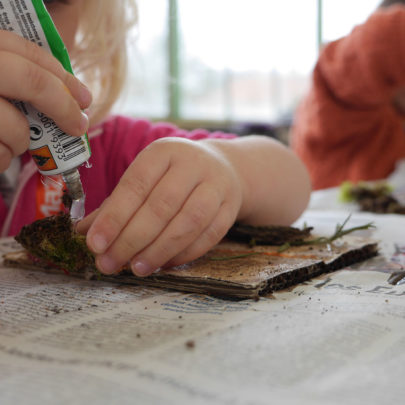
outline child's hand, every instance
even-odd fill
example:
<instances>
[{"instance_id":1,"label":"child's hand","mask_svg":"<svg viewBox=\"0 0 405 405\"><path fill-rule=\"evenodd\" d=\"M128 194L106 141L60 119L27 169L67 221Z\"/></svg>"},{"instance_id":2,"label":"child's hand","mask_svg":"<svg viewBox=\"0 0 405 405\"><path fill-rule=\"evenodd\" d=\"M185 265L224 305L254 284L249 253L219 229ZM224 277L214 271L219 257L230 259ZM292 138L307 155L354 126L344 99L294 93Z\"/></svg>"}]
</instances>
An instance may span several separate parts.
<instances>
[{"instance_id":1,"label":"child's hand","mask_svg":"<svg viewBox=\"0 0 405 405\"><path fill-rule=\"evenodd\" d=\"M242 185L229 161L220 152L201 141L195 142L179 138L166 138L154 142L141 152L124 174L111 196L102 204L100 208L81 222L78 227L79 232L87 232L87 243L91 250L96 253L96 265L103 273L110 274L119 270L121 266L130 261L133 272L141 276L149 275L158 268L167 264L176 265L198 258L221 240L235 220L242 204Z\"/></svg>"},{"instance_id":2,"label":"child's hand","mask_svg":"<svg viewBox=\"0 0 405 405\"><path fill-rule=\"evenodd\" d=\"M29 147L29 130L28 123L24 115L7 100L12 99L28 102L41 112L53 119L60 128L67 133L74 136L81 136L88 129L88 118L81 110L87 108L91 102L91 93L77 78L65 71L61 64L48 52L36 45L12 33L0 30L0 136L0 172L6 171L12 158L21 154Z\"/></svg>"}]
</instances>

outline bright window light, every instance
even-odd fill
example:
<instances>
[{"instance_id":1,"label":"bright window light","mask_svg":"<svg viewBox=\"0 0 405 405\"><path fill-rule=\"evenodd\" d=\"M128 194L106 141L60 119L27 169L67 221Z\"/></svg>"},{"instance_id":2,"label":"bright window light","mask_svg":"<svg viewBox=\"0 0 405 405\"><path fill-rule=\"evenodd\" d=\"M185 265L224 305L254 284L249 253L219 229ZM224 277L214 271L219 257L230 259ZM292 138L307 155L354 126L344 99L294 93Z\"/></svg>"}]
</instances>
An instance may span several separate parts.
<instances>
[{"instance_id":1,"label":"bright window light","mask_svg":"<svg viewBox=\"0 0 405 405\"><path fill-rule=\"evenodd\" d=\"M115 107L115 112L143 117L167 117L169 109L167 95L168 62L167 35L167 28L168 15L167 0L141 0L137 2L139 13L139 26L131 33L130 44L128 82L122 97Z\"/></svg>"},{"instance_id":2,"label":"bright window light","mask_svg":"<svg viewBox=\"0 0 405 405\"><path fill-rule=\"evenodd\" d=\"M181 68L182 87L181 111L185 118L229 120L267 121L276 120L291 111L305 90L317 54L316 39L316 2L297 0L269 1L257 0L207 0L201 1L179 0L182 63Z\"/></svg>"},{"instance_id":3,"label":"bright window light","mask_svg":"<svg viewBox=\"0 0 405 405\"><path fill-rule=\"evenodd\" d=\"M260 123L274 124L290 122L297 105L309 86L311 73L318 54L319 27L322 27L322 42L326 43L349 33L355 25L364 22L379 4L380 0L323 0L321 21L318 20L318 0L138 0L140 25L133 35L136 44L130 53L130 73L125 95L114 111L148 118L210 121ZM169 3L177 5L177 22L178 34L174 42L168 40L169 26ZM169 51L174 47L179 58L174 60L179 80L170 79L169 66L173 66L173 51L170 58ZM177 116L171 116L175 110Z\"/></svg>"},{"instance_id":4,"label":"bright window light","mask_svg":"<svg viewBox=\"0 0 405 405\"><path fill-rule=\"evenodd\" d=\"M323 42L329 42L349 34L354 27L355 26L366 21L367 17L376 9L381 2L381 0L338 0L323 0Z\"/></svg>"}]
</instances>

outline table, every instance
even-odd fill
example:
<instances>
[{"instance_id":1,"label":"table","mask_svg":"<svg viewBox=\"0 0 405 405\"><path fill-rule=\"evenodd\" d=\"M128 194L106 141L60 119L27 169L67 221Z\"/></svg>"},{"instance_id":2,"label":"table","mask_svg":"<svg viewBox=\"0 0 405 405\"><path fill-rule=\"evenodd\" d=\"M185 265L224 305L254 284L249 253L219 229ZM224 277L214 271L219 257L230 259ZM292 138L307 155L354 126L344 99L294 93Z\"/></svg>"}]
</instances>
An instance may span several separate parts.
<instances>
[{"instance_id":1,"label":"table","mask_svg":"<svg viewBox=\"0 0 405 405\"><path fill-rule=\"evenodd\" d=\"M64 275L39 274L25 270L0 268L0 401L1 405L22 403L27 404L201 404L368 404L403 402L403 376L405 372L405 286L393 286L387 283L388 272L405 266L405 217L394 215L376 215L353 212L349 224L354 225L373 221L377 229L365 231L364 235L380 239L381 255L355 266L319 277L287 291L278 292L257 301L228 301L206 296L139 287L118 286L103 282L74 280ZM314 193L310 207L296 225L308 224L314 226L317 233L330 234L337 222L343 222L349 213L346 208L321 209L314 203L334 194L337 190L327 190L323 195ZM7 252L17 247L12 239L1 239L0 251Z\"/></svg>"}]
</instances>

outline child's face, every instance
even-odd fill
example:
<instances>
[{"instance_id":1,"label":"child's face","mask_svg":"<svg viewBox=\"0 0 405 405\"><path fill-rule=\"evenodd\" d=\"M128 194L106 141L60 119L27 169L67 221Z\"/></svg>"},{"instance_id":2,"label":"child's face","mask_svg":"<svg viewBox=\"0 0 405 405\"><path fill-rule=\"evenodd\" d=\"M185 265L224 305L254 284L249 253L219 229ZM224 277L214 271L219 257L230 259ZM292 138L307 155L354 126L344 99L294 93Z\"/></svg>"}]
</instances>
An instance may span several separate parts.
<instances>
[{"instance_id":1,"label":"child's face","mask_svg":"<svg viewBox=\"0 0 405 405\"><path fill-rule=\"evenodd\" d=\"M75 35L78 27L79 20L82 3L83 0L44 0L44 3L54 22L68 50L71 50L74 44Z\"/></svg>"}]
</instances>

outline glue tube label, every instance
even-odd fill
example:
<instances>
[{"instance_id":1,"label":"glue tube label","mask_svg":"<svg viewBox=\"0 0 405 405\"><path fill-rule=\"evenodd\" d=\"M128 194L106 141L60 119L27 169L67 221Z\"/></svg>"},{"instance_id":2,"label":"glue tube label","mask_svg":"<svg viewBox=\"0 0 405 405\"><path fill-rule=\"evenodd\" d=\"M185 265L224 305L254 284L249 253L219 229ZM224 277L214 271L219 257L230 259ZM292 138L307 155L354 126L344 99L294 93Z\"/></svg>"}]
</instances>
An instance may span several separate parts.
<instances>
[{"instance_id":1,"label":"glue tube label","mask_svg":"<svg viewBox=\"0 0 405 405\"><path fill-rule=\"evenodd\" d=\"M87 161L91 155L87 134L80 137L72 137L58 128L54 121L37 110L28 103L15 100L10 101L26 116L30 127L30 145L29 150L38 167L40 173L47 175L57 175L75 168ZM44 5L42 0L0 0L0 29L12 32L42 47L54 55L68 72L73 73L67 50L55 27L51 18Z\"/></svg>"}]
</instances>

